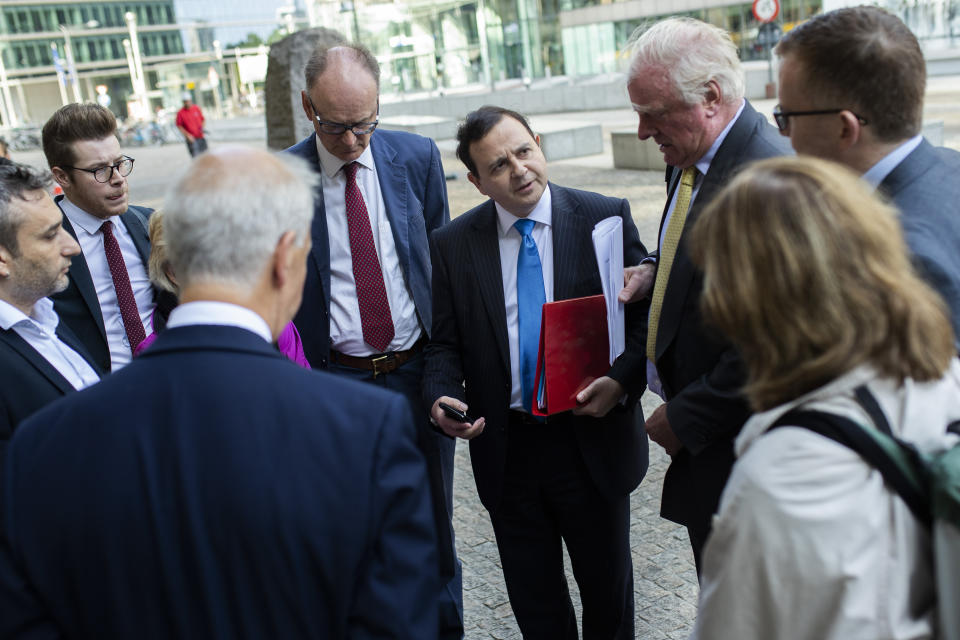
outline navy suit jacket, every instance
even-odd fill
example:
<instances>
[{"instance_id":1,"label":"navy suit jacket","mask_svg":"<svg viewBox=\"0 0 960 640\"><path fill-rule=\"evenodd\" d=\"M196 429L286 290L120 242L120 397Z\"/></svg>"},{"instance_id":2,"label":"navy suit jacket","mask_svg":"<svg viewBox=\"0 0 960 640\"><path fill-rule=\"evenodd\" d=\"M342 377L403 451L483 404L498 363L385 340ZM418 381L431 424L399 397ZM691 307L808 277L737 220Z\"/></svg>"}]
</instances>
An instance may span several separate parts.
<instances>
[{"instance_id":1,"label":"navy suit jacket","mask_svg":"<svg viewBox=\"0 0 960 640\"><path fill-rule=\"evenodd\" d=\"M934 147L924 139L879 185L879 190L889 196L901 212L900 220L913 262L920 276L942 296L950 313L958 350L960 352L960 153L951 149Z\"/></svg>"},{"instance_id":2,"label":"navy suit jacket","mask_svg":"<svg viewBox=\"0 0 960 640\"><path fill-rule=\"evenodd\" d=\"M51 297L61 321L71 329L85 346L101 370L109 372L111 368L111 361L102 312L90 272L83 252L73 257L69 273L70 284L67 289ZM119 218L131 236L144 265L149 262L150 246L147 225L147 220L153 209L131 206ZM75 240L77 235L65 213L63 219L63 226ZM59 195L56 199L58 206L63 197Z\"/></svg>"},{"instance_id":3,"label":"navy suit jacket","mask_svg":"<svg viewBox=\"0 0 960 640\"><path fill-rule=\"evenodd\" d=\"M484 431L470 441L471 459L480 499L488 510L495 511L501 499L508 436L507 426L511 392L510 359L495 204L490 199L430 235L433 266L434 322L432 338L426 352L423 399L428 406L443 394L467 402L471 416L487 418ZM602 494L619 498L637 487L647 468L647 436L634 417L635 400L645 383L645 358L643 351L648 306L639 303L627 308L627 348L607 374L635 393L625 406L616 406L604 418L576 417L575 436L592 479ZM555 301L603 293L591 235L596 222L617 215L623 220L625 264L636 264L646 255L626 201L550 184L552 200L552 222Z\"/></svg>"},{"instance_id":4,"label":"navy suit jacket","mask_svg":"<svg viewBox=\"0 0 960 640\"><path fill-rule=\"evenodd\" d=\"M437 147L431 139L405 132L377 129L371 138L370 146L376 167L387 216L390 222L397 253L407 289L413 299L422 329L429 335L432 321L431 285L431 268L427 234L450 221L445 179ZM315 197L315 209L312 227L312 248L309 259L302 305L294 320L301 337L307 359L315 368L327 368L330 348L330 268L329 241L322 187L318 185ZM314 133L289 149L285 152L304 158L315 171L321 172Z\"/></svg>"},{"instance_id":5,"label":"navy suit jacket","mask_svg":"<svg viewBox=\"0 0 960 640\"><path fill-rule=\"evenodd\" d=\"M3 465L3 455L8 441L19 424L40 409L63 396L76 390L68 380L33 347L12 329L0 330L0 470ZM100 376L105 374L92 359L80 342L64 324L60 323L56 331L58 337L82 356Z\"/></svg>"},{"instance_id":6,"label":"navy suit jacket","mask_svg":"<svg viewBox=\"0 0 960 640\"><path fill-rule=\"evenodd\" d=\"M717 151L687 216L664 294L655 348L657 369L668 402L667 415L670 426L684 447L673 459L664 479L662 516L679 523L708 525L734 461L733 440L750 413L746 400L740 391L745 381L746 371L734 347L716 331L704 324L700 311L700 296L703 285L703 274L691 261L687 247L688 234L699 216L711 201L736 174L752 161L792 153L788 140L747 102L742 112ZM668 171L668 195L664 220L681 172L670 167Z\"/></svg>"},{"instance_id":7,"label":"navy suit jacket","mask_svg":"<svg viewBox=\"0 0 960 640\"><path fill-rule=\"evenodd\" d=\"M3 544L0 548L0 637L284 639L305 638L437 638L439 624L436 543L423 459L414 442L414 427L407 401L398 394L294 365L258 336L241 328L203 325L167 329L141 357L96 385L58 401L22 424L9 446L3 501Z\"/></svg>"}]
</instances>

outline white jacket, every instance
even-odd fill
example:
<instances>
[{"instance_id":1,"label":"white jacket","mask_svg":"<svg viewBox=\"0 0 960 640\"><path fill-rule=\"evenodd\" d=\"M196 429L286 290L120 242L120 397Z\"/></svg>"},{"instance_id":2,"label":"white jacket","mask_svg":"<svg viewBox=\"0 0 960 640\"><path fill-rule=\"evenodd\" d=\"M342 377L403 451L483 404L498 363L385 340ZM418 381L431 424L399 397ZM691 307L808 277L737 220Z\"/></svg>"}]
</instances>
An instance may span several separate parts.
<instances>
[{"instance_id":1,"label":"white jacket","mask_svg":"<svg viewBox=\"0 0 960 640\"><path fill-rule=\"evenodd\" d=\"M854 399L852 389L865 382L881 404L894 432L928 453L954 445L957 437L945 432L947 423L960 419L960 364L955 358L942 380L921 384L908 380L900 387L864 366L796 400L751 417L736 440L737 460L725 490L705 550L698 618L692 637L700 640L803 639L874 640L931 638L934 618L932 560L926 533L900 498L886 488L880 474L849 449L802 427L783 427L764 434L781 415L797 406L843 415L865 426L873 424Z\"/></svg>"}]
</instances>

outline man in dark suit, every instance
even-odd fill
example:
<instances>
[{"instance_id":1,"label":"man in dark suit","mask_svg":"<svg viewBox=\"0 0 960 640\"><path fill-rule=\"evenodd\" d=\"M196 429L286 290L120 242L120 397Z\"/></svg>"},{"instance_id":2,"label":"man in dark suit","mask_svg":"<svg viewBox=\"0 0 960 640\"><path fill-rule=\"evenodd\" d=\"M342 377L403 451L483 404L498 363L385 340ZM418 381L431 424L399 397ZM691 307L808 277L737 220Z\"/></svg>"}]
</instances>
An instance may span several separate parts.
<instances>
[{"instance_id":1,"label":"man in dark suit","mask_svg":"<svg viewBox=\"0 0 960 640\"><path fill-rule=\"evenodd\" d=\"M816 16L787 34L775 50L782 59L780 70L780 104L775 112L782 134L789 136L795 151L846 164L894 202L901 212L900 221L918 273L942 296L950 312L959 350L960 346L960 152L932 146L921 134L927 63L916 37L899 18L878 7L862 6L840 9Z\"/></svg>"},{"instance_id":2,"label":"man in dark suit","mask_svg":"<svg viewBox=\"0 0 960 640\"><path fill-rule=\"evenodd\" d=\"M62 227L62 215L48 193L52 180L49 173L11 162L0 163L0 469L7 442L18 424L41 408L66 394L99 381L99 372L76 337L59 321L48 296L66 288L71 258L80 252L79 246Z\"/></svg>"},{"instance_id":3,"label":"man in dark suit","mask_svg":"<svg viewBox=\"0 0 960 640\"><path fill-rule=\"evenodd\" d=\"M650 438L662 446L673 459L664 479L661 515L687 527L699 571L700 553L734 459L733 440L748 415L748 406L739 389L744 381L741 363L732 346L702 323L699 306L703 274L693 266L686 249L685 234L702 210L738 170L751 161L789 152L775 129L743 98L743 80L736 48L724 30L690 18L671 18L658 23L634 39L627 89L638 118L638 136L642 140L652 137L659 145L667 164L668 199L661 224L657 252L638 266L627 269L623 301L650 299L649 328L646 345L649 387L666 401L649 416L645 425Z\"/></svg>"},{"instance_id":4,"label":"man in dark suit","mask_svg":"<svg viewBox=\"0 0 960 640\"><path fill-rule=\"evenodd\" d=\"M299 306L310 243L314 174L299 161L241 147L224 148L200 156L167 194L164 223L171 261L181 287L182 304L172 311L167 328L143 356L93 387L55 403L21 425L10 445L4 487L2 544L0 548L0 637L145 638L438 638L440 583L434 570L437 546L423 459L415 444L415 429L408 403L401 395L295 366L271 345Z\"/></svg>"},{"instance_id":5,"label":"man in dark suit","mask_svg":"<svg viewBox=\"0 0 960 640\"><path fill-rule=\"evenodd\" d=\"M42 128L42 140L45 156L56 180L63 189L64 196L57 201L64 215L64 228L79 242L82 253L72 261L69 288L54 297L55 307L63 322L74 331L104 371L116 370L130 362L134 350L151 329L150 318L155 305L155 293L150 283L147 270L150 249L146 223L150 210L128 205L128 184L126 178L133 169L133 159L122 154L116 135L116 120L108 109L93 103L73 103L58 109Z\"/></svg>"},{"instance_id":6,"label":"man in dark suit","mask_svg":"<svg viewBox=\"0 0 960 640\"><path fill-rule=\"evenodd\" d=\"M634 622L632 566L629 543L629 496L646 471L646 440L634 419L636 397L625 390L642 388L644 372L642 348L644 309L631 310L627 317L626 350L607 372L578 394L579 408L541 420L531 416L532 386L539 331L540 304L526 305L538 295L544 301L557 301L603 293L591 237L595 224L611 216L622 219L625 259L634 264L646 254L625 201L549 184L539 141L521 114L496 107L484 107L468 115L458 134L458 156L469 169L468 177L481 193L492 198L430 235L433 270L434 322L424 381L424 397L437 424L449 434L470 440L471 456L479 497L491 516L512 608L525 639L560 640L577 637L577 626L564 575L561 540L566 543L583 603L583 633L586 638L633 638ZM443 415L441 401L470 413L470 421L462 423ZM527 259L536 261L535 290L529 289Z\"/></svg>"},{"instance_id":7,"label":"man in dark suit","mask_svg":"<svg viewBox=\"0 0 960 640\"><path fill-rule=\"evenodd\" d=\"M320 176L312 230L313 246L310 256L303 303L294 320L302 340L307 360L316 368L398 391L408 398L421 427L421 444L430 468L431 484L442 547L440 572L448 578L450 638L462 637L462 595L459 564L455 559L451 520L455 440L430 428L420 396L423 368L422 350L431 329L430 261L427 234L449 221L445 181L437 147L432 140L408 133L378 129L380 65L367 49L358 45L318 46L306 64L302 107L316 132L286 151L306 160Z\"/></svg>"}]
</instances>

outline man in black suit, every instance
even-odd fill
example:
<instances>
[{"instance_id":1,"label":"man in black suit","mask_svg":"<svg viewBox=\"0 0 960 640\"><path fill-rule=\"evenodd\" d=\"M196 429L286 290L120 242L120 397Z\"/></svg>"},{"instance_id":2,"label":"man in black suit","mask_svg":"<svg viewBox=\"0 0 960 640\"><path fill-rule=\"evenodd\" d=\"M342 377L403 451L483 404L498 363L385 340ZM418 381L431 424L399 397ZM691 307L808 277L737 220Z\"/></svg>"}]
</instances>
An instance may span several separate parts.
<instances>
[{"instance_id":1,"label":"man in black suit","mask_svg":"<svg viewBox=\"0 0 960 640\"><path fill-rule=\"evenodd\" d=\"M19 423L44 406L68 393L97 382L100 372L77 339L59 320L51 302L47 297L67 287L69 262L81 251L76 242L63 228L61 214L48 193L52 180L49 173L11 162L4 162L0 167L0 467L7 442Z\"/></svg>"},{"instance_id":2,"label":"man in black suit","mask_svg":"<svg viewBox=\"0 0 960 640\"><path fill-rule=\"evenodd\" d=\"M782 133L789 137L796 152L840 162L863 176L866 181L890 198L901 212L900 221L918 273L944 298L951 316L957 343L960 347L960 152L932 146L921 134L927 65L916 37L898 17L878 7L864 6L840 9L818 15L786 34L775 51L781 57L779 101L775 114Z\"/></svg>"},{"instance_id":3,"label":"man in black suit","mask_svg":"<svg viewBox=\"0 0 960 640\"><path fill-rule=\"evenodd\" d=\"M329 638L437 640L442 586L436 570L437 541L423 457L417 448L413 414L402 395L294 365L271 345L299 307L309 251L315 177L301 161L246 148L223 147L199 156L166 196L164 225L171 263L181 287L181 304L172 311L167 328L140 358L95 386L54 403L23 423L10 443L4 480L0 548L0 637L283 639Z\"/></svg>"},{"instance_id":4,"label":"man in black suit","mask_svg":"<svg viewBox=\"0 0 960 640\"><path fill-rule=\"evenodd\" d=\"M155 304L155 294L146 271L150 250L146 220L152 210L128 205L128 184L126 178L133 169L133 159L122 154L116 135L116 120L110 111L96 104L73 103L58 109L44 126L42 132L43 150L54 177L63 189L64 196L56 200L64 214L64 227L80 244L82 254L75 258L71 267L69 288L54 297L55 307L62 320L74 331L104 371L116 370L130 362L133 351L151 330L151 317Z\"/></svg>"},{"instance_id":5,"label":"man in black suit","mask_svg":"<svg viewBox=\"0 0 960 640\"><path fill-rule=\"evenodd\" d=\"M633 582L629 540L629 496L646 471L646 439L634 419L636 397L626 391L642 388L644 372L642 344L645 307L627 312L627 347L608 372L578 394L579 408L540 421L531 415L533 363L539 331L539 306L525 310L534 292L526 275L532 259L537 266L536 295L548 302L603 293L591 237L595 223L612 216L622 219L625 259L633 264L646 255L625 201L549 184L540 143L521 114L497 107L484 107L468 115L458 134L458 157L467 165L469 181L491 199L431 234L433 274L433 330L426 354L424 398L434 421L448 434L470 440L471 458L480 498L491 516L512 607L525 639L560 640L577 637L577 626L564 575L561 540L566 543L583 603L584 638L633 638ZM470 420L462 424L443 415L440 401L469 412ZM525 331L525 318L535 318L534 331Z\"/></svg>"},{"instance_id":6,"label":"man in black suit","mask_svg":"<svg viewBox=\"0 0 960 640\"><path fill-rule=\"evenodd\" d=\"M743 81L737 51L728 34L718 28L690 18L672 18L659 22L634 40L627 89L638 118L638 135L641 141L652 137L659 145L667 164L668 197L661 226L657 252L625 273L626 285L621 297L624 302L651 299L647 347L649 387L666 401L646 419L647 434L673 457L664 480L661 515L687 527L699 571L701 548L710 530L710 522L734 460L733 441L748 415L748 405L739 390L744 380L741 363L731 344L702 324L699 305L703 274L692 265L685 244L685 233L712 198L733 175L752 160L784 154L790 151L773 127L743 98Z\"/></svg>"}]
</instances>

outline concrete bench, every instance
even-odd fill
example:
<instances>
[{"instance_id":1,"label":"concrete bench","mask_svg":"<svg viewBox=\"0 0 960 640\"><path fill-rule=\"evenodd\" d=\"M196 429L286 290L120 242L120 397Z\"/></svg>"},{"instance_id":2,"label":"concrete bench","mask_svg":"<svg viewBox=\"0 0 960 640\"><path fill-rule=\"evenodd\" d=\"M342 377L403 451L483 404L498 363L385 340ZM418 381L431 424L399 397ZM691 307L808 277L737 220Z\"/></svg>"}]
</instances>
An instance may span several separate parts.
<instances>
[{"instance_id":1,"label":"concrete bench","mask_svg":"<svg viewBox=\"0 0 960 640\"><path fill-rule=\"evenodd\" d=\"M458 124L456 120L439 116L421 115L392 115L380 118L380 126L387 129L404 131L421 135L436 140L450 139L455 137Z\"/></svg>"},{"instance_id":2,"label":"concrete bench","mask_svg":"<svg viewBox=\"0 0 960 640\"><path fill-rule=\"evenodd\" d=\"M611 132L611 139L614 169L631 169L665 171L666 165L663 156L659 149L659 145L652 138L642 141L638 139L636 129Z\"/></svg>"},{"instance_id":3,"label":"concrete bench","mask_svg":"<svg viewBox=\"0 0 960 640\"><path fill-rule=\"evenodd\" d=\"M600 124L584 124L580 122L572 122L553 121L548 123L531 123L532 128L540 137L542 149L547 160L552 161L570 158L603 153L603 132Z\"/></svg>"}]
</instances>

